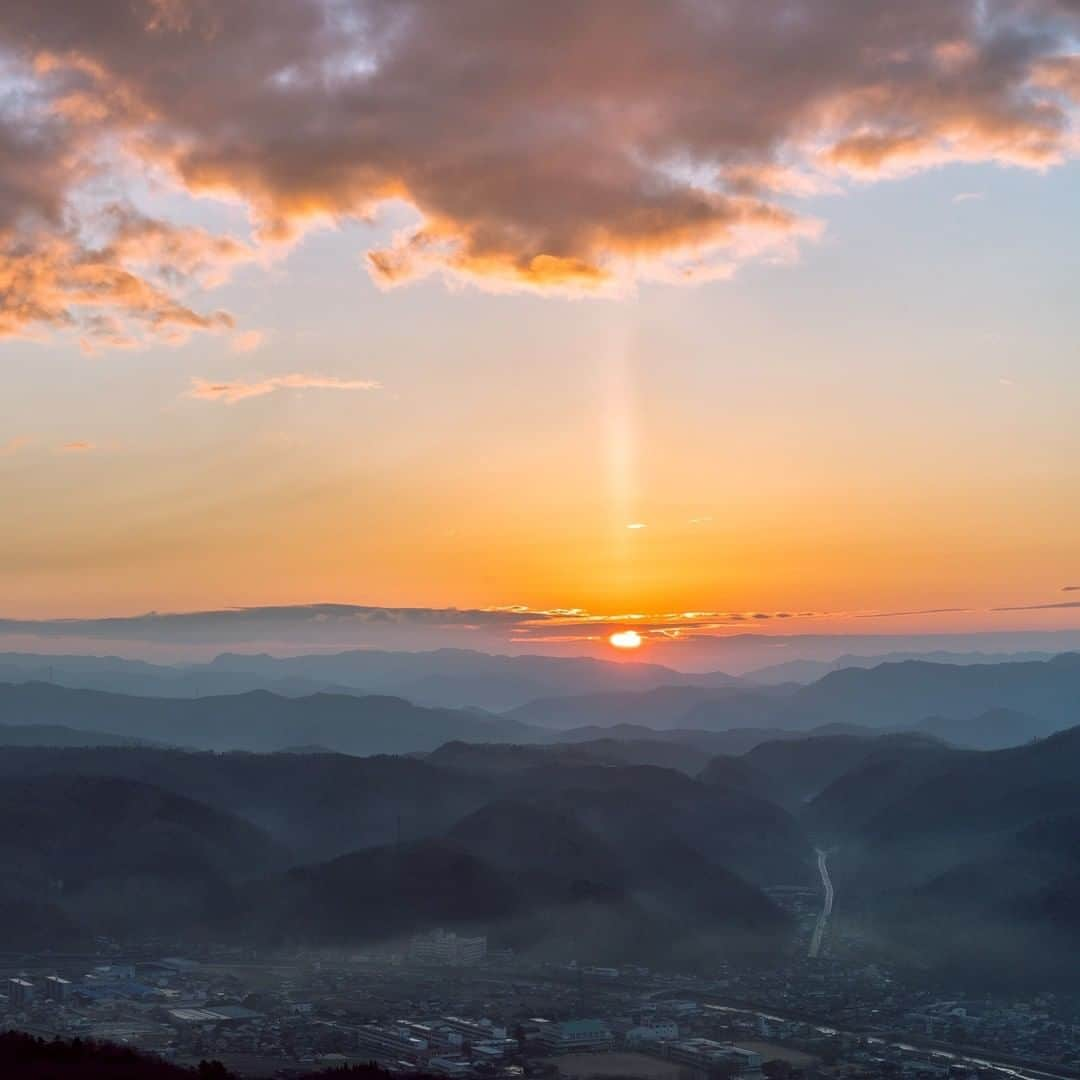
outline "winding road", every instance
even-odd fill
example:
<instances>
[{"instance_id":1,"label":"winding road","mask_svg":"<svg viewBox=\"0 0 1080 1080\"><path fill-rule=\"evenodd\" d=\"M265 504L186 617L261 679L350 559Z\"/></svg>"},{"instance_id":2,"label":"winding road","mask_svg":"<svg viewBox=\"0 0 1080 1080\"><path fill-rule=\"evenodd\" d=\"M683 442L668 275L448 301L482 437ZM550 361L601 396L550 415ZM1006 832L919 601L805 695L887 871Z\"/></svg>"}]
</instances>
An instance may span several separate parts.
<instances>
[{"instance_id":1,"label":"winding road","mask_svg":"<svg viewBox=\"0 0 1080 1080\"><path fill-rule=\"evenodd\" d=\"M828 922L832 913L834 898L834 889L828 869L827 860L829 852L821 849L817 849L817 864L824 891L824 898L822 910L818 917L811 940L808 952L808 958L818 958Z\"/></svg>"}]
</instances>

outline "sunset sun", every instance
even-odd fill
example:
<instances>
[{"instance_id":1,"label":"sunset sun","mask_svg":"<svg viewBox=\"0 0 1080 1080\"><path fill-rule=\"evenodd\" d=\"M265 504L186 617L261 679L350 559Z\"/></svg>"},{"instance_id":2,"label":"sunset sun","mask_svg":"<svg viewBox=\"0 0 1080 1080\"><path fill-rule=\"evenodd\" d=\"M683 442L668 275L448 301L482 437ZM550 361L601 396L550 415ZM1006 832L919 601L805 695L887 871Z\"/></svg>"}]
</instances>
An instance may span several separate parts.
<instances>
[{"instance_id":1,"label":"sunset sun","mask_svg":"<svg viewBox=\"0 0 1080 1080\"><path fill-rule=\"evenodd\" d=\"M626 650L631 650L639 648L643 643L643 639L639 633L633 630L627 630L612 633L608 639L611 645L619 649Z\"/></svg>"}]
</instances>

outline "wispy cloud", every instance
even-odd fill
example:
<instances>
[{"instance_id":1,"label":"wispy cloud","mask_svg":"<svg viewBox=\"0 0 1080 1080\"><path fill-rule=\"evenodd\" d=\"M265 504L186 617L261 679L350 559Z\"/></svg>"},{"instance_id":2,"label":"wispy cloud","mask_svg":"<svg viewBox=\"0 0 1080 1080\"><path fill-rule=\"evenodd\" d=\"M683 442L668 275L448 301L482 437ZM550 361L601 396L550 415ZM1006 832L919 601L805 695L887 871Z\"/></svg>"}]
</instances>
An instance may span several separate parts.
<instances>
[{"instance_id":1,"label":"wispy cloud","mask_svg":"<svg viewBox=\"0 0 1080 1080\"><path fill-rule=\"evenodd\" d=\"M30 444L31 440L25 437L13 437L0 444L0 456L6 457L13 456Z\"/></svg>"},{"instance_id":2,"label":"wispy cloud","mask_svg":"<svg viewBox=\"0 0 1080 1080\"><path fill-rule=\"evenodd\" d=\"M61 452L70 453L84 453L94 451L97 447L93 442L82 440L75 440L62 443L59 448Z\"/></svg>"},{"instance_id":3,"label":"wispy cloud","mask_svg":"<svg viewBox=\"0 0 1080 1080\"><path fill-rule=\"evenodd\" d=\"M958 607L943 607L926 609L862 612L854 615L854 617L863 619L882 618L891 618L948 614L970 613L977 609Z\"/></svg>"},{"instance_id":4,"label":"wispy cloud","mask_svg":"<svg viewBox=\"0 0 1080 1080\"><path fill-rule=\"evenodd\" d=\"M961 203L984 200L985 196L983 192L964 192L954 195L952 201L955 203Z\"/></svg>"},{"instance_id":5,"label":"wispy cloud","mask_svg":"<svg viewBox=\"0 0 1080 1080\"><path fill-rule=\"evenodd\" d=\"M627 524L626 527L629 530L634 530L634 531L646 529L648 524L641 522L633 522Z\"/></svg>"},{"instance_id":6,"label":"wispy cloud","mask_svg":"<svg viewBox=\"0 0 1080 1080\"><path fill-rule=\"evenodd\" d=\"M267 339L267 335L263 330L253 329L234 334L230 341L230 347L233 352L240 353L249 353L261 348Z\"/></svg>"},{"instance_id":7,"label":"wispy cloud","mask_svg":"<svg viewBox=\"0 0 1080 1080\"><path fill-rule=\"evenodd\" d=\"M994 613L1032 611L1080 608L1080 601L1062 601L1060 602L1026 605L1020 605L997 607L991 609Z\"/></svg>"},{"instance_id":8,"label":"wispy cloud","mask_svg":"<svg viewBox=\"0 0 1080 1080\"><path fill-rule=\"evenodd\" d=\"M312 374L292 373L249 382L236 380L216 382L202 378L194 378L187 396L198 400L219 402L231 405L243 400L268 395L281 390L302 390L309 389L347 391L369 391L381 389L381 384L373 380L353 380Z\"/></svg>"}]
</instances>

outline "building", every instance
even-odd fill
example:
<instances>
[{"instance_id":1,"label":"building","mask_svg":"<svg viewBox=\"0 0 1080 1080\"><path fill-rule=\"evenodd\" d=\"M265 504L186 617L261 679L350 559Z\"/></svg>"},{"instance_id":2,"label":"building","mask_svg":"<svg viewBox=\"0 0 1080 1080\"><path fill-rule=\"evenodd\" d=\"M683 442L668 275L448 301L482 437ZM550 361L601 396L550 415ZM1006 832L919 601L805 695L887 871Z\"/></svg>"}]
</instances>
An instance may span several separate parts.
<instances>
[{"instance_id":1,"label":"building","mask_svg":"<svg viewBox=\"0 0 1080 1080\"><path fill-rule=\"evenodd\" d=\"M68 999L72 982L59 976L53 975L46 978L45 983L45 989L46 997L53 1001L64 1002Z\"/></svg>"},{"instance_id":2,"label":"building","mask_svg":"<svg viewBox=\"0 0 1080 1080\"><path fill-rule=\"evenodd\" d=\"M8 980L8 998L11 1008L22 1008L31 1004L34 998L34 986L29 980L19 977Z\"/></svg>"},{"instance_id":3,"label":"building","mask_svg":"<svg viewBox=\"0 0 1080 1080\"><path fill-rule=\"evenodd\" d=\"M678 1024L673 1021L654 1021L630 1028L625 1035L626 1042L631 1045L652 1044L677 1040L679 1036Z\"/></svg>"},{"instance_id":4,"label":"building","mask_svg":"<svg viewBox=\"0 0 1080 1080\"><path fill-rule=\"evenodd\" d=\"M361 1026L356 1032L356 1045L359 1050L370 1055L379 1062L390 1065L401 1062L414 1066L426 1061L430 1055L429 1042L415 1036L407 1029L399 1027L370 1024Z\"/></svg>"},{"instance_id":5,"label":"building","mask_svg":"<svg viewBox=\"0 0 1080 1080\"><path fill-rule=\"evenodd\" d=\"M671 1060L685 1065L706 1077L716 1073L730 1075L734 1066L736 1076L750 1080L761 1076L762 1059L760 1054L705 1038L692 1038L665 1043L665 1054Z\"/></svg>"},{"instance_id":6,"label":"building","mask_svg":"<svg viewBox=\"0 0 1080 1080\"><path fill-rule=\"evenodd\" d=\"M409 951L410 959L417 963L456 966L467 966L481 963L487 956L487 937L465 937L439 929L426 934L416 935L412 940Z\"/></svg>"},{"instance_id":7,"label":"building","mask_svg":"<svg viewBox=\"0 0 1080 1080\"><path fill-rule=\"evenodd\" d=\"M605 1021L584 1019L571 1021L557 1022L548 1025L540 1034L541 1044L551 1053L589 1052L610 1049L614 1040L611 1031Z\"/></svg>"},{"instance_id":8,"label":"building","mask_svg":"<svg viewBox=\"0 0 1080 1080\"><path fill-rule=\"evenodd\" d=\"M493 1026L490 1021L475 1021L453 1016L442 1016L438 1022L441 1027L460 1036L464 1041L475 1042L507 1039L506 1028Z\"/></svg>"}]
</instances>

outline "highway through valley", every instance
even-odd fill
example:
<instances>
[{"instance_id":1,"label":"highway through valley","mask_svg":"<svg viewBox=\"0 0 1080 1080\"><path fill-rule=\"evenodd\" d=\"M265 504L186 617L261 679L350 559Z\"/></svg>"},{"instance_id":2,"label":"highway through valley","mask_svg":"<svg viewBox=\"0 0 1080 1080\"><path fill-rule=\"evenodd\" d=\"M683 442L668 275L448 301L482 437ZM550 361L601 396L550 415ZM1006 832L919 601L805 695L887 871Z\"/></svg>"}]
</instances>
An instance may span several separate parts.
<instances>
[{"instance_id":1,"label":"highway through valley","mask_svg":"<svg viewBox=\"0 0 1080 1080\"><path fill-rule=\"evenodd\" d=\"M818 917L811 940L808 952L809 958L815 958L819 956L825 932L832 913L834 898L834 889L827 866L828 852L817 848L817 863L824 893L822 909Z\"/></svg>"}]
</instances>

